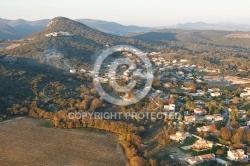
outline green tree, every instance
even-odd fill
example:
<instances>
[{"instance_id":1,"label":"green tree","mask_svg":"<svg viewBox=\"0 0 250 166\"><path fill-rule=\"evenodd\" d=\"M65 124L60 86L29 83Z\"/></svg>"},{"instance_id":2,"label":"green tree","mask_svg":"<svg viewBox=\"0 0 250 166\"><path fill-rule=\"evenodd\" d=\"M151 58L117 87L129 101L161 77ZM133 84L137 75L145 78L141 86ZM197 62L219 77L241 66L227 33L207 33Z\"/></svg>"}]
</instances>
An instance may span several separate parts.
<instances>
[{"instance_id":1,"label":"green tree","mask_svg":"<svg viewBox=\"0 0 250 166\"><path fill-rule=\"evenodd\" d=\"M190 101L187 101L185 105L187 107L185 108L191 111L193 111L195 109L195 105L194 102L193 102L189 100Z\"/></svg>"}]
</instances>

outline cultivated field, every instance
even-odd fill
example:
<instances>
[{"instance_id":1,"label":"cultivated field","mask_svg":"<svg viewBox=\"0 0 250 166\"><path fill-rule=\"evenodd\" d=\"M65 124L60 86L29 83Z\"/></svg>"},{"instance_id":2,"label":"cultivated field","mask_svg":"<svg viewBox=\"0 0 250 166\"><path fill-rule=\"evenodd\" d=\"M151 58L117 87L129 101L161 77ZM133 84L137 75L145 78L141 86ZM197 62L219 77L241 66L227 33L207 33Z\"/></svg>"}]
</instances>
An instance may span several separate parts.
<instances>
[{"instance_id":1,"label":"cultivated field","mask_svg":"<svg viewBox=\"0 0 250 166\"><path fill-rule=\"evenodd\" d=\"M239 33L235 34L230 34L225 36L225 37L236 38L250 38L250 34L248 33Z\"/></svg>"},{"instance_id":2,"label":"cultivated field","mask_svg":"<svg viewBox=\"0 0 250 166\"><path fill-rule=\"evenodd\" d=\"M8 50L10 50L20 46L22 44L12 44L8 46L5 48Z\"/></svg>"},{"instance_id":3,"label":"cultivated field","mask_svg":"<svg viewBox=\"0 0 250 166\"><path fill-rule=\"evenodd\" d=\"M23 117L0 123L0 165L3 166L12 165L19 166L40 166L49 165L53 166L62 165L75 166L79 165L84 166L107 166L114 165L118 166L123 165L121 158L121 152L117 146L117 139L113 134L107 133L97 133L73 129L61 129L42 127L46 120L42 119L36 119Z\"/></svg>"}]
</instances>

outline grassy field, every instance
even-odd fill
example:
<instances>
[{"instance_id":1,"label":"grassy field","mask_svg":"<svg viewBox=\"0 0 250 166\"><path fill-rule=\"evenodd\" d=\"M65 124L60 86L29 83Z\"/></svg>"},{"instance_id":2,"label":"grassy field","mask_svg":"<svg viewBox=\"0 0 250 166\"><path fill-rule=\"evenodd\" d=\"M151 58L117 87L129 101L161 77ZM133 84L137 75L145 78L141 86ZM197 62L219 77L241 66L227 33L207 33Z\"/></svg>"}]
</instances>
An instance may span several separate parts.
<instances>
[{"instance_id":1,"label":"grassy field","mask_svg":"<svg viewBox=\"0 0 250 166\"><path fill-rule=\"evenodd\" d=\"M223 81L204 81L209 85L215 87L224 87L228 85L229 85L229 84Z\"/></svg>"},{"instance_id":2,"label":"grassy field","mask_svg":"<svg viewBox=\"0 0 250 166\"><path fill-rule=\"evenodd\" d=\"M118 166L123 165L121 150L118 147L118 141L114 134L108 133L103 134L81 130L69 129L59 129L48 127L48 122L43 119L37 119L24 117L6 121L0 123L0 166L11 165L18 165L35 166L51 165L55 166L58 165L78 166L76 165L93 166L107 166L114 165Z\"/></svg>"}]
</instances>

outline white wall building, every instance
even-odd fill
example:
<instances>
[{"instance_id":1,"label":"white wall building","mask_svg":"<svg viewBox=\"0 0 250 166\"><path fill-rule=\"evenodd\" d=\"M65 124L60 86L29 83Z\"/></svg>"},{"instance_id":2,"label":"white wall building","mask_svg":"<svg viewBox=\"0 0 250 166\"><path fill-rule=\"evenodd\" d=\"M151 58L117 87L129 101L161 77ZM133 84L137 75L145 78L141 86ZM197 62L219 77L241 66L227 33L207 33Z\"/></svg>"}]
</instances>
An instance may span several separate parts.
<instances>
[{"instance_id":1,"label":"white wall building","mask_svg":"<svg viewBox=\"0 0 250 166\"><path fill-rule=\"evenodd\" d=\"M241 149L238 149L234 150L229 150L227 153L228 160L229 159L235 161L240 161L248 159L248 155L245 155L243 150Z\"/></svg>"},{"instance_id":2,"label":"white wall building","mask_svg":"<svg viewBox=\"0 0 250 166\"><path fill-rule=\"evenodd\" d=\"M219 92L214 92L210 93L211 97L218 97L222 94Z\"/></svg>"},{"instance_id":3,"label":"white wall building","mask_svg":"<svg viewBox=\"0 0 250 166\"><path fill-rule=\"evenodd\" d=\"M170 137L170 139L176 141L180 141L185 140L188 134L185 132L178 131L174 134L171 134Z\"/></svg>"},{"instance_id":4,"label":"white wall building","mask_svg":"<svg viewBox=\"0 0 250 166\"><path fill-rule=\"evenodd\" d=\"M171 104L167 105L164 105L164 109L170 111L175 111L175 104Z\"/></svg>"}]
</instances>

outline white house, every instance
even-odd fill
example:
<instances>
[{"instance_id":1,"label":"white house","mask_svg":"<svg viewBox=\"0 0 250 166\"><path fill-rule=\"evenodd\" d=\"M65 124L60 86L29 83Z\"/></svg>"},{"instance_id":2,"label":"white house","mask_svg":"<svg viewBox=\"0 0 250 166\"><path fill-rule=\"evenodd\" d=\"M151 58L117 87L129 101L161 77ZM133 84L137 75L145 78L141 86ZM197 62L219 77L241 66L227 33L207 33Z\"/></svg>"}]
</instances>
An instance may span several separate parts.
<instances>
[{"instance_id":1,"label":"white house","mask_svg":"<svg viewBox=\"0 0 250 166\"><path fill-rule=\"evenodd\" d=\"M248 155L245 155L243 150L241 149L238 149L234 150L229 150L227 153L227 155L228 159L236 161L240 161L248 159Z\"/></svg>"},{"instance_id":2,"label":"white house","mask_svg":"<svg viewBox=\"0 0 250 166\"><path fill-rule=\"evenodd\" d=\"M209 121L222 121L223 119L223 117L219 114L216 114L212 115L205 115L205 119Z\"/></svg>"},{"instance_id":3,"label":"white house","mask_svg":"<svg viewBox=\"0 0 250 166\"><path fill-rule=\"evenodd\" d=\"M107 83L108 81L108 79L106 78L101 78L103 77L99 78L99 81L103 83Z\"/></svg>"},{"instance_id":4,"label":"white house","mask_svg":"<svg viewBox=\"0 0 250 166\"><path fill-rule=\"evenodd\" d=\"M196 121L196 117L194 116L184 116L184 121L187 123L191 123Z\"/></svg>"},{"instance_id":5,"label":"white house","mask_svg":"<svg viewBox=\"0 0 250 166\"><path fill-rule=\"evenodd\" d=\"M180 62L183 62L181 63L186 62L189 60L183 59L181 59Z\"/></svg>"},{"instance_id":6,"label":"white house","mask_svg":"<svg viewBox=\"0 0 250 166\"><path fill-rule=\"evenodd\" d=\"M247 87L243 90L246 91L250 91L250 87Z\"/></svg>"},{"instance_id":7,"label":"white house","mask_svg":"<svg viewBox=\"0 0 250 166\"><path fill-rule=\"evenodd\" d=\"M215 122L216 121L222 121L223 119L224 118L220 115L222 114L213 114Z\"/></svg>"},{"instance_id":8,"label":"white house","mask_svg":"<svg viewBox=\"0 0 250 166\"><path fill-rule=\"evenodd\" d=\"M176 63L177 61L178 60L173 60L172 63Z\"/></svg>"},{"instance_id":9,"label":"white house","mask_svg":"<svg viewBox=\"0 0 250 166\"><path fill-rule=\"evenodd\" d=\"M212 152L212 154L206 154L193 157L189 158L188 158L187 162L191 165L195 165L196 164L201 163L208 160L215 160L215 156Z\"/></svg>"},{"instance_id":10,"label":"white house","mask_svg":"<svg viewBox=\"0 0 250 166\"><path fill-rule=\"evenodd\" d=\"M167 105L164 105L164 109L170 111L175 111L175 104L171 104Z\"/></svg>"},{"instance_id":11,"label":"white house","mask_svg":"<svg viewBox=\"0 0 250 166\"><path fill-rule=\"evenodd\" d=\"M213 142L202 139L197 140L192 146L192 149L197 150L211 149L213 146Z\"/></svg>"},{"instance_id":12,"label":"white house","mask_svg":"<svg viewBox=\"0 0 250 166\"><path fill-rule=\"evenodd\" d=\"M205 91L199 90L197 90L198 97L199 96L204 96L206 94Z\"/></svg>"},{"instance_id":13,"label":"white house","mask_svg":"<svg viewBox=\"0 0 250 166\"><path fill-rule=\"evenodd\" d=\"M203 126L201 127L197 127L197 131L200 132L206 132L210 131L210 126Z\"/></svg>"},{"instance_id":14,"label":"white house","mask_svg":"<svg viewBox=\"0 0 250 166\"><path fill-rule=\"evenodd\" d=\"M196 100L193 102L197 105L201 105L205 104L205 101L201 100Z\"/></svg>"},{"instance_id":15,"label":"white house","mask_svg":"<svg viewBox=\"0 0 250 166\"><path fill-rule=\"evenodd\" d=\"M76 69L70 69L70 73L76 73Z\"/></svg>"},{"instance_id":16,"label":"white house","mask_svg":"<svg viewBox=\"0 0 250 166\"><path fill-rule=\"evenodd\" d=\"M240 94L241 99L242 98L250 96L250 91L246 91L248 92L244 92Z\"/></svg>"},{"instance_id":17,"label":"white house","mask_svg":"<svg viewBox=\"0 0 250 166\"><path fill-rule=\"evenodd\" d=\"M170 137L171 140L177 141L181 141L186 139L187 135L187 133L185 132L177 131L175 134L171 134Z\"/></svg>"},{"instance_id":18,"label":"white house","mask_svg":"<svg viewBox=\"0 0 250 166\"><path fill-rule=\"evenodd\" d=\"M68 32L58 31L60 32L54 32L46 34L44 35L47 37L54 36L52 37L61 36L70 36L74 35Z\"/></svg>"},{"instance_id":19,"label":"white house","mask_svg":"<svg viewBox=\"0 0 250 166\"><path fill-rule=\"evenodd\" d=\"M212 89L208 89L208 93L211 93L215 91Z\"/></svg>"},{"instance_id":20,"label":"white house","mask_svg":"<svg viewBox=\"0 0 250 166\"><path fill-rule=\"evenodd\" d=\"M200 162L202 162L208 160L215 160L215 156L212 152L211 154L206 154L198 156L195 157L196 160Z\"/></svg>"},{"instance_id":21,"label":"white house","mask_svg":"<svg viewBox=\"0 0 250 166\"><path fill-rule=\"evenodd\" d=\"M84 69L80 69L81 74L82 73L86 73L86 70Z\"/></svg>"},{"instance_id":22,"label":"white house","mask_svg":"<svg viewBox=\"0 0 250 166\"><path fill-rule=\"evenodd\" d=\"M213 92L209 94L212 96L210 97L217 97L221 95L221 93L219 92Z\"/></svg>"},{"instance_id":23,"label":"white house","mask_svg":"<svg viewBox=\"0 0 250 166\"><path fill-rule=\"evenodd\" d=\"M164 83L163 86L167 88L171 87L171 84L169 83Z\"/></svg>"},{"instance_id":24,"label":"white house","mask_svg":"<svg viewBox=\"0 0 250 166\"><path fill-rule=\"evenodd\" d=\"M197 108L194 109L194 113L198 115L202 115L207 114L207 111L205 109L197 107Z\"/></svg>"}]
</instances>

